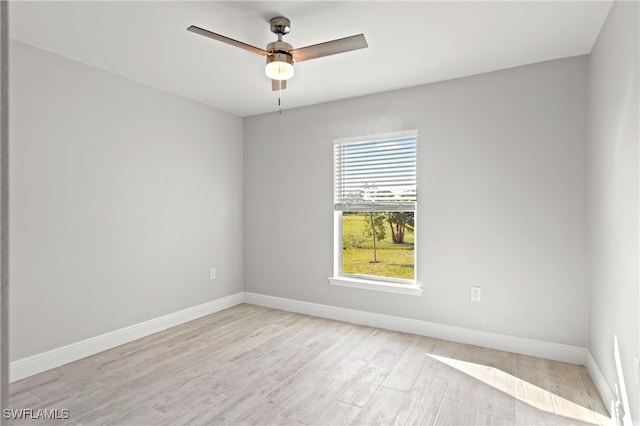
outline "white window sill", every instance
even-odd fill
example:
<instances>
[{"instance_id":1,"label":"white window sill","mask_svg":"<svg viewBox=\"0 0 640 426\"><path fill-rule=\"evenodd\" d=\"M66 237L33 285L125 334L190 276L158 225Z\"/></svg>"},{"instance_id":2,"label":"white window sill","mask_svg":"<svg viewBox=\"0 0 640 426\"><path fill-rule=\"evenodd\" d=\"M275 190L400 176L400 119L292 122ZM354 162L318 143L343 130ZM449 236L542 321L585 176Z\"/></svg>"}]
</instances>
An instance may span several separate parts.
<instances>
[{"instance_id":1,"label":"white window sill","mask_svg":"<svg viewBox=\"0 0 640 426\"><path fill-rule=\"evenodd\" d=\"M348 277L329 277L329 281L331 285L385 292L417 296L421 296L423 289L417 285L393 283L391 282L379 281L360 279Z\"/></svg>"}]
</instances>

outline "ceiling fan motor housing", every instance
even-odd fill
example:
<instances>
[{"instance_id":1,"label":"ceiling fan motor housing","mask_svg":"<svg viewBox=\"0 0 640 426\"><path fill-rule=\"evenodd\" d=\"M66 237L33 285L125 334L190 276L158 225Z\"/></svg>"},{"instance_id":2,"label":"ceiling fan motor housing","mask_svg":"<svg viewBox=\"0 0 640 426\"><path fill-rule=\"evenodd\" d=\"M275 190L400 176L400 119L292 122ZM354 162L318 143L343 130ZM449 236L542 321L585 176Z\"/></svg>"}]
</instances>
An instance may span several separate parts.
<instances>
[{"instance_id":1,"label":"ceiling fan motor housing","mask_svg":"<svg viewBox=\"0 0 640 426\"><path fill-rule=\"evenodd\" d=\"M289 51L293 49L293 46L288 43L281 41L276 41L268 44L266 49L269 53L266 58L267 62L267 65L273 62L281 62L287 63L293 65L294 62L293 57Z\"/></svg>"},{"instance_id":2,"label":"ceiling fan motor housing","mask_svg":"<svg viewBox=\"0 0 640 426\"><path fill-rule=\"evenodd\" d=\"M266 48L266 51L270 53L276 53L280 52L289 53L289 51L293 50L293 46L291 44L281 41L276 41L269 43Z\"/></svg>"}]
</instances>

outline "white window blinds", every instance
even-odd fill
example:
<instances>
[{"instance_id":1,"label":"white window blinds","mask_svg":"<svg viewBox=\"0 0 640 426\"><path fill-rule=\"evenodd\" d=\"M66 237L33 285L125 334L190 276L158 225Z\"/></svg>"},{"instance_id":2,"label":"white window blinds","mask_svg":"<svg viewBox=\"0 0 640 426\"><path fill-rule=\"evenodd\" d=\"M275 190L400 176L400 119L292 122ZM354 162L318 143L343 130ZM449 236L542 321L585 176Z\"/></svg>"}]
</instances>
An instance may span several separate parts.
<instances>
[{"instance_id":1,"label":"white window blinds","mask_svg":"<svg viewBox=\"0 0 640 426\"><path fill-rule=\"evenodd\" d=\"M416 173L417 131L411 131L388 136L356 141L350 140L336 141L334 147L335 169L335 210L344 211L410 211L415 210L417 192Z\"/></svg>"}]
</instances>

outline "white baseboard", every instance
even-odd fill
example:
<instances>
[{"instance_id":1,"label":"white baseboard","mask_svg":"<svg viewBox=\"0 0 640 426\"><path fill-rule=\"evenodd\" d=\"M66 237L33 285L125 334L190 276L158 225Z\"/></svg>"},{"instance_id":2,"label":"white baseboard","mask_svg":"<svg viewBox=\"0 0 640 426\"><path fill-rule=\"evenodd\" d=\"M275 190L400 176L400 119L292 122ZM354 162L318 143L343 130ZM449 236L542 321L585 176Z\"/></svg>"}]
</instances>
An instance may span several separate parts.
<instances>
[{"instance_id":1,"label":"white baseboard","mask_svg":"<svg viewBox=\"0 0 640 426\"><path fill-rule=\"evenodd\" d=\"M519 337L412 319L349 309L301 301L245 292L243 302L257 305L331 319L421 335L511 352L582 365L586 365L588 352L586 348Z\"/></svg>"},{"instance_id":2,"label":"white baseboard","mask_svg":"<svg viewBox=\"0 0 640 426\"><path fill-rule=\"evenodd\" d=\"M106 350L195 319L242 303L245 295L241 292L218 299L130 326L58 348L19 360L10 363L10 380L13 382L30 376Z\"/></svg>"}]
</instances>

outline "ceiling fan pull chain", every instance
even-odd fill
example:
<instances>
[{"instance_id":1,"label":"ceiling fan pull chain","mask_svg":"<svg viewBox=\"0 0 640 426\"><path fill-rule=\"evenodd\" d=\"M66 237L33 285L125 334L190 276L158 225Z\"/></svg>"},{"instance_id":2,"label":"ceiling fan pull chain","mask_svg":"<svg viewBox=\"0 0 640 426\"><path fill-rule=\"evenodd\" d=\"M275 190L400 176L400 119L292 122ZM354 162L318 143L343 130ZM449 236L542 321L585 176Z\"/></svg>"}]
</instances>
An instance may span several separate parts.
<instances>
[{"instance_id":1,"label":"ceiling fan pull chain","mask_svg":"<svg viewBox=\"0 0 640 426\"><path fill-rule=\"evenodd\" d=\"M279 113L281 116L282 110L281 104L282 90L282 81L280 81L279 84L280 85L279 92L278 101Z\"/></svg>"}]
</instances>

